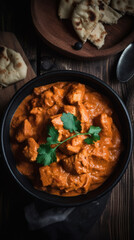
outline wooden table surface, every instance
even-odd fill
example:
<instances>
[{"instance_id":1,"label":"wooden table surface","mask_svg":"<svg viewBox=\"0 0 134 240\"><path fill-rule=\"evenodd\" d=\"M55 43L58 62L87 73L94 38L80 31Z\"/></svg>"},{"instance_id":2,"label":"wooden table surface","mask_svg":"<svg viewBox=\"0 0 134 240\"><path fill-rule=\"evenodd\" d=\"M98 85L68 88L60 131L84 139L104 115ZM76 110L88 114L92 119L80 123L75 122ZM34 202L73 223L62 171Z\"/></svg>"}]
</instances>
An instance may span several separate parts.
<instances>
[{"instance_id":1,"label":"wooden table surface","mask_svg":"<svg viewBox=\"0 0 134 240\"><path fill-rule=\"evenodd\" d=\"M134 123L134 81L132 80L127 83L122 84L117 81L115 70L120 53L114 56L107 57L102 59L83 61L78 61L59 54L46 45L43 42L38 35L33 25L30 12L30 1L13 1L3 0L0 9L0 31L8 31L14 33L22 47L36 74L39 75L48 71L59 70L76 70L92 74L100 78L112 87L119 95L127 107L128 110L131 117L132 123ZM121 180L112 191L106 207L102 215L98 220L90 233L85 240L92 239L98 240L100 239L107 240L125 240L134 239L134 156L132 153L132 158L126 171ZM3 232L5 237L9 235L9 233L13 240L19 239L18 240L26 238L25 225L23 218L21 218L23 210L21 206L21 200L19 207L14 205L14 200L11 199L12 194L7 186L7 181L3 180L8 178L8 183L12 185L12 180L0 169L0 228ZM16 227L13 223L10 225L14 210L13 208L16 208L18 212L18 222ZM19 194L19 189L16 195L17 196ZM20 230L16 230L17 227Z\"/></svg>"}]
</instances>

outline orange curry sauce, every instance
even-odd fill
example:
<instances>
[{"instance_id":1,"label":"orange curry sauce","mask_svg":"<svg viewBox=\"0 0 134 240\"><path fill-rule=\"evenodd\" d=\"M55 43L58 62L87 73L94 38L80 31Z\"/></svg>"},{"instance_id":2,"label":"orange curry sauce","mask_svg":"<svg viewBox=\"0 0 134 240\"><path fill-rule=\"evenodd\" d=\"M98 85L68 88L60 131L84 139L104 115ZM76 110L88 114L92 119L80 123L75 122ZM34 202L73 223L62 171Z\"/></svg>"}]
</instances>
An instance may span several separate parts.
<instances>
[{"instance_id":1,"label":"orange curry sauce","mask_svg":"<svg viewBox=\"0 0 134 240\"><path fill-rule=\"evenodd\" d=\"M10 133L12 150L16 161L17 169L31 180L34 187L40 190L46 191L52 194L55 194L63 196L73 196L86 193L99 187L109 176L117 163L122 147L121 136L113 120L113 111L107 98L85 85L78 83L60 82L35 88L32 94L26 97L19 106L14 115L11 122ZM75 137L61 145L56 149L57 162L52 163L48 166L43 166L36 162L37 153L40 143L46 143L47 133L47 125L52 124L59 133L58 141L62 141L73 134L63 128L63 123L60 118L63 112L74 114L81 122L82 132L87 132L92 125L101 127L100 140L90 145L84 142L84 139L88 137L83 135Z\"/></svg>"}]
</instances>

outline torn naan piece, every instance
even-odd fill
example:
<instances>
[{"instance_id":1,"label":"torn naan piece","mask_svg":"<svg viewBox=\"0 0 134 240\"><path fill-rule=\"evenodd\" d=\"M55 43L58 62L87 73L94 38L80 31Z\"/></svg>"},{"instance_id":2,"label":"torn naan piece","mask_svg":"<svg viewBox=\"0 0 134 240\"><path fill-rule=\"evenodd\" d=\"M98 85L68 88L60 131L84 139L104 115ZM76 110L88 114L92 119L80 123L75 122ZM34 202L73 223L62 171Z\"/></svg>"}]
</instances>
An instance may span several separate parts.
<instances>
[{"instance_id":1,"label":"torn naan piece","mask_svg":"<svg viewBox=\"0 0 134 240\"><path fill-rule=\"evenodd\" d=\"M74 9L76 5L76 4L81 2L81 0L61 0L60 3L58 11L58 16L59 14L60 19L69 19L71 16Z\"/></svg>"},{"instance_id":2,"label":"torn naan piece","mask_svg":"<svg viewBox=\"0 0 134 240\"><path fill-rule=\"evenodd\" d=\"M94 6L98 5L99 11L99 16L100 14L99 20L104 23L109 24L116 24L118 21L122 16L122 15L113 9L103 1L101 0L91 0L90 3L93 8Z\"/></svg>"},{"instance_id":3,"label":"torn naan piece","mask_svg":"<svg viewBox=\"0 0 134 240\"><path fill-rule=\"evenodd\" d=\"M108 6L110 4L111 0L103 0L103 2L105 2Z\"/></svg>"},{"instance_id":4,"label":"torn naan piece","mask_svg":"<svg viewBox=\"0 0 134 240\"><path fill-rule=\"evenodd\" d=\"M4 46L0 46L0 85L7 87L7 86L25 78L27 74L27 67L21 55L17 52L11 49Z\"/></svg>"},{"instance_id":5,"label":"torn naan piece","mask_svg":"<svg viewBox=\"0 0 134 240\"><path fill-rule=\"evenodd\" d=\"M100 22L99 21L93 30L92 30L88 37L88 41L89 39L91 43L92 42L99 50L104 44L105 38L107 34L107 33L102 23Z\"/></svg>"},{"instance_id":6,"label":"torn naan piece","mask_svg":"<svg viewBox=\"0 0 134 240\"><path fill-rule=\"evenodd\" d=\"M89 0L85 0L78 4L77 5L74 10L72 16L72 24L74 28L74 29L83 43L85 43L87 41L88 37L91 32L95 27L99 20L99 10L97 5L94 6L94 8L90 6L90 2Z\"/></svg>"},{"instance_id":7,"label":"torn naan piece","mask_svg":"<svg viewBox=\"0 0 134 240\"><path fill-rule=\"evenodd\" d=\"M111 7L123 13L127 13L131 15L134 15L134 0L111 0Z\"/></svg>"},{"instance_id":8,"label":"torn naan piece","mask_svg":"<svg viewBox=\"0 0 134 240\"><path fill-rule=\"evenodd\" d=\"M122 17L122 15L113 9L102 1L98 1L100 2L99 4L99 8L100 12L102 15L100 20L104 23L109 24L117 24L118 20Z\"/></svg>"}]
</instances>

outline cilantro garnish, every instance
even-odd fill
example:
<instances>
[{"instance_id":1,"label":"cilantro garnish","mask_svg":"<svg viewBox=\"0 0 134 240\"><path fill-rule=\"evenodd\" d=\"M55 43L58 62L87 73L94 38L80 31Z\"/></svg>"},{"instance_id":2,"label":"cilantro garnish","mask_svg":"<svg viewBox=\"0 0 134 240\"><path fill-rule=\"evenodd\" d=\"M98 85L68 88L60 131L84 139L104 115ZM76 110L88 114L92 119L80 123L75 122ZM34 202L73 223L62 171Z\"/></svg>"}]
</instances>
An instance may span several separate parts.
<instances>
[{"instance_id":1,"label":"cilantro garnish","mask_svg":"<svg viewBox=\"0 0 134 240\"><path fill-rule=\"evenodd\" d=\"M78 119L77 121L77 117L70 113L63 113L61 117L61 119L63 123L63 127L71 132L71 133L74 132L76 133L72 136L68 138L63 141L59 142L58 140L58 136L59 136L58 130L56 130L54 126L49 127L48 133L49 137L47 137L47 143L45 144L41 144L39 148L38 149L38 155L36 159L38 161L36 162L44 165L44 166L49 165L57 160L56 157L56 150L60 145L69 140L79 135L86 135L90 136L88 137L83 141L88 144L93 144L100 139L99 132L100 134L101 129L100 127L92 126L89 129L87 133L81 133L81 123ZM56 145L53 149L51 146L52 144L56 144Z\"/></svg>"},{"instance_id":2,"label":"cilantro garnish","mask_svg":"<svg viewBox=\"0 0 134 240\"><path fill-rule=\"evenodd\" d=\"M56 130L54 126L50 126L52 127L49 127L48 131L48 135L51 137L47 137L47 141L50 145L53 144L59 143L58 139L59 133L58 135L58 130Z\"/></svg>"},{"instance_id":3,"label":"cilantro garnish","mask_svg":"<svg viewBox=\"0 0 134 240\"><path fill-rule=\"evenodd\" d=\"M77 117L70 113L63 113L61 117L61 119L63 123L64 128L68 130L72 133L73 131L76 132L76 131L80 132L81 130L81 123L78 119L77 121Z\"/></svg>"}]
</instances>

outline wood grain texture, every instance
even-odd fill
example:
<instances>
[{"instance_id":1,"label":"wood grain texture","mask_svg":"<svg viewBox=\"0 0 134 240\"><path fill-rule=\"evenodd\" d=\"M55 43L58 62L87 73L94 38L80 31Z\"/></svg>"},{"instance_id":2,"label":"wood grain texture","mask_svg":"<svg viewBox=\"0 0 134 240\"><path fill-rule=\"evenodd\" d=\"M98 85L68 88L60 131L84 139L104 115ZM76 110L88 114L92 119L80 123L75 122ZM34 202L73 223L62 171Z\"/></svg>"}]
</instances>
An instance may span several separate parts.
<instances>
[{"instance_id":1,"label":"wood grain texture","mask_svg":"<svg viewBox=\"0 0 134 240\"><path fill-rule=\"evenodd\" d=\"M20 53L24 60L28 68L27 73L27 75L25 79L18 82L17 83L7 87L8 88L0 88L0 111L2 110L5 105L6 105L17 90L27 82L36 76L25 54L17 39L13 33L9 32L0 32L0 45L2 45L12 49Z\"/></svg>"},{"instance_id":2,"label":"wood grain texture","mask_svg":"<svg viewBox=\"0 0 134 240\"><path fill-rule=\"evenodd\" d=\"M73 29L72 24L70 20L60 20L58 16L58 6L59 2L56 0L51 1L45 0L32 0L31 8L33 21L35 26L37 30L44 39L47 44L61 53L71 57L83 59L81 58L95 58L99 57L112 55L119 52L125 48L128 44L134 41L134 31L133 27L134 23L134 18L131 16L124 16L119 20L117 24L109 25L105 25L107 33L104 46L99 50L88 41L88 42L84 44L83 48L79 51L74 50L72 46L78 41L80 41L78 37Z\"/></svg>"},{"instance_id":3,"label":"wood grain texture","mask_svg":"<svg viewBox=\"0 0 134 240\"><path fill-rule=\"evenodd\" d=\"M25 52L25 53L38 75L50 71L61 69L71 69L78 70L92 74L98 77L110 85L120 96L126 105L132 120L134 124L134 79L127 83L121 84L117 82L116 73L116 66L120 55L119 53L114 56L103 58L96 60L74 60L68 57L59 54L42 42L36 33L32 24L32 20L30 17L30 2L28 6L28 1L24 0L20 10L20 2L16 3L16 1L3 0L3 3L0 9L0 30L13 31L19 40L19 41ZM119 184L112 190L111 196L101 217L96 223L84 240L134 240L134 153L127 169ZM4 236L11 237L15 240L23 240L29 238L36 239L40 237L34 234L26 232L26 225L24 219L24 213L23 208L25 204L23 201L26 197L26 195L18 190L15 186L15 182L12 183L11 177L8 173L5 179L5 171L4 174L4 178L1 178L3 172L0 166L0 227L5 230L4 232ZM16 195L13 199L13 194L11 186L15 188ZM17 204L18 200L17 196L20 196L19 200L19 204ZM43 237L41 239L47 240L47 238ZM9 192L6 187L11 190ZM23 23L21 22L23 17Z\"/></svg>"}]
</instances>

